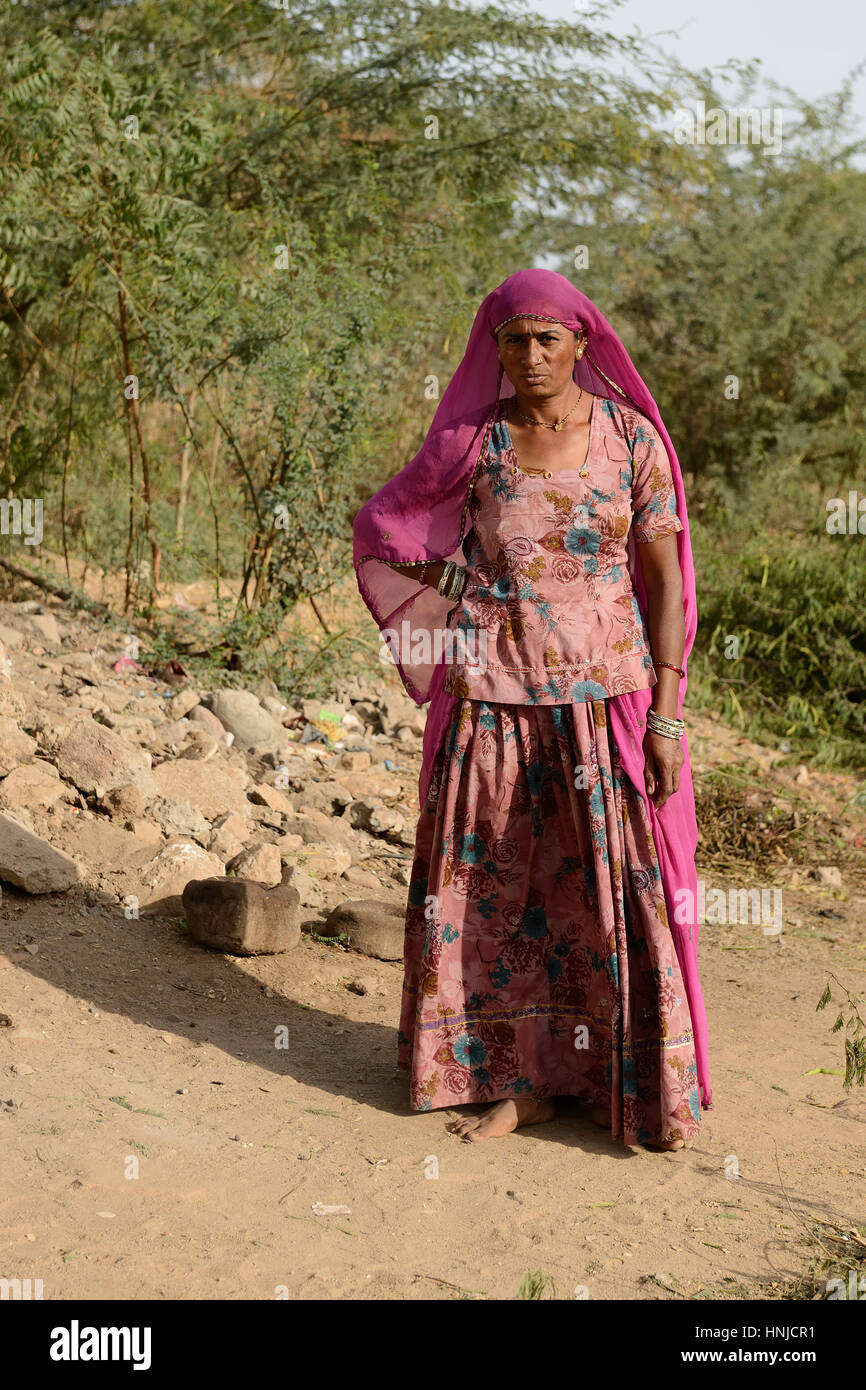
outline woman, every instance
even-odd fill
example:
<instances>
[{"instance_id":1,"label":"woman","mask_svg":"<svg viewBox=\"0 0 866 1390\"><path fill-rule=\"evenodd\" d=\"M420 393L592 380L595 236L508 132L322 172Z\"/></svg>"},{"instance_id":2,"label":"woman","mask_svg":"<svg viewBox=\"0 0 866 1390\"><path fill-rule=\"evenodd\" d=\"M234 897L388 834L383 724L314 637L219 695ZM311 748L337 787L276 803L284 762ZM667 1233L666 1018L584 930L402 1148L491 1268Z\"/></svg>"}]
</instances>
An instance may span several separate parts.
<instances>
[{"instance_id":1,"label":"woman","mask_svg":"<svg viewBox=\"0 0 866 1390\"><path fill-rule=\"evenodd\" d=\"M710 1108L705 1015L698 974L694 798L680 712L696 625L694 578L681 472L658 410L616 334L594 305L561 275L522 270L489 294L477 313L466 351L417 456L361 509L355 521L355 564L359 587L417 704L430 699L419 790L421 809L406 919L405 974L397 1063L411 1071L410 1101L415 1111L486 1101L484 1113L456 1121L453 1131L474 1142L553 1118L556 1095L580 1096L617 1141L665 1149L683 1148L699 1134L701 1107Z\"/></svg>"}]
</instances>

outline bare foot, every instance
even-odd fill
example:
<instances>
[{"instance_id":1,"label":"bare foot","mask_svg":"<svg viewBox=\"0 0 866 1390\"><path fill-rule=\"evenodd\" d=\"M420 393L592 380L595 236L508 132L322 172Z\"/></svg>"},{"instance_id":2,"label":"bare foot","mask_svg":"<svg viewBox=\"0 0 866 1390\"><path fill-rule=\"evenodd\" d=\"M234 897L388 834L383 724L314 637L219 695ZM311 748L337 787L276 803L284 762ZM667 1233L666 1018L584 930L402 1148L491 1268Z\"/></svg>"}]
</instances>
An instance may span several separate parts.
<instances>
[{"instance_id":1,"label":"bare foot","mask_svg":"<svg viewBox=\"0 0 866 1390\"><path fill-rule=\"evenodd\" d=\"M612 1120L610 1108L602 1105L594 1105L591 1110L591 1119L598 1125L609 1130L611 1129ZM682 1137L668 1141L648 1142L641 1146L660 1151L677 1151L688 1147Z\"/></svg>"},{"instance_id":2,"label":"bare foot","mask_svg":"<svg viewBox=\"0 0 866 1390\"><path fill-rule=\"evenodd\" d=\"M491 1105L482 1115L461 1117L446 1127L468 1142L495 1137L502 1137L520 1127L554 1119L556 1114L554 1102L548 1099L538 1100L522 1097L515 1099L507 1099Z\"/></svg>"}]
</instances>

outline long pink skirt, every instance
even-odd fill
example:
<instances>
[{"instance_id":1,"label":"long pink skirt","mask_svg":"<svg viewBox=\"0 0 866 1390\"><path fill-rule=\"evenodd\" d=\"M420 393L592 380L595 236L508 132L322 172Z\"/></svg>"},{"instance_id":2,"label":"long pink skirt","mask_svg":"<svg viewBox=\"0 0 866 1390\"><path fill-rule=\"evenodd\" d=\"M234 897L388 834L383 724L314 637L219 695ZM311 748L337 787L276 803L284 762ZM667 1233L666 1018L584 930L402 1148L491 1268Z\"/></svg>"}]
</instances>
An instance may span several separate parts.
<instances>
[{"instance_id":1,"label":"long pink skirt","mask_svg":"<svg viewBox=\"0 0 866 1390\"><path fill-rule=\"evenodd\" d=\"M417 1111L518 1096L576 1096L612 1108L612 1138L630 1144L696 1138L701 1119L691 1018L667 916L655 846L642 799L623 771L603 700L567 705L506 705L466 699L458 703L436 762L418 828L406 918L404 983L397 1065L411 1071L410 1106Z\"/></svg>"}]
</instances>

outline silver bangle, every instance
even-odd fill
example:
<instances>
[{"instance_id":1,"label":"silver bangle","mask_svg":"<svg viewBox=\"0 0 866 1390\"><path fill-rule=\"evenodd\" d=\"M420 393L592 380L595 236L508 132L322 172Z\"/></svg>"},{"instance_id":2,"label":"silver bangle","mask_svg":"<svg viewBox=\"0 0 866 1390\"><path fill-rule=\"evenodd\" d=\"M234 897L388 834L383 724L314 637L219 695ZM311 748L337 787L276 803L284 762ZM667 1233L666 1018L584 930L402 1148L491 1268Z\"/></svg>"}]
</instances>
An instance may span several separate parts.
<instances>
[{"instance_id":1,"label":"silver bangle","mask_svg":"<svg viewBox=\"0 0 866 1390\"><path fill-rule=\"evenodd\" d=\"M651 708L647 713L647 727L652 731L664 736L680 740L685 730L685 722L680 719L672 719L658 714Z\"/></svg>"},{"instance_id":2,"label":"silver bangle","mask_svg":"<svg viewBox=\"0 0 866 1390\"><path fill-rule=\"evenodd\" d=\"M450 585L451 577L456 566L453 561L447 561L444 567L443 572L438 585L437 590L440 595L447 596L447 591Z\"/></svg>"}]
</instances>

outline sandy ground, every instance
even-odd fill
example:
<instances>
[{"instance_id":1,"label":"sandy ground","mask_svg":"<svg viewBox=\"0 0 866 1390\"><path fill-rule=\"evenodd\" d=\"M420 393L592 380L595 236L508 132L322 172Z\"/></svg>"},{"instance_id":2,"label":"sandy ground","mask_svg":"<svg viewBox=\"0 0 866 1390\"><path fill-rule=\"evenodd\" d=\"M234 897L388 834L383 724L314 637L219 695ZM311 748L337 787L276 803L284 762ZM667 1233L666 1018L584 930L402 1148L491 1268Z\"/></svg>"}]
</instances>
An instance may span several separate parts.
<instances>
[{"instance_id":1,"label":"sandy ground","mask_svg":"<svg viewBox=\"0 0 866 1390\"><path fill-rule=\"evenodd\" d=\"M530 1270L550 1276L558 1298L684 1299L757 1297L802 1275L821 1251L814 1234L864 1223L866 1095L841 1089L842 1040L830 1032L835 1012L815 1007L831 971L853 991L866 991L866 883L843 865L843 889L826 888L780 864L784 932L768 938L759 923L703 927L701 969L709 1017L714 1109L705 1113L701 1140L687 1152L664 1154L614 1145L575 1102L563 1102L556 1121L485 1143L466 1144L445 1129L459 1110L414 1114L408 1107L408 1077L395 1066L402 969L306 938L291 954L244 961L191 944L180 920L129 919L81 890L40 899L4 887L0 920L0 1044L0 1278L42 1278L45 1299L407 1299L514 1298ZM773 758L708 716L688 716L695 783L708 768L751 760L778 786L836 814L858 785L854 777L813 775L798 788L794 769L772 769ZM767 877L724 878L701 867L698 873L714 888L772 887ZM844 838L863 859L863 812L857 827L848 815ZM349 1208L348 1213L316 1214L316 1204ZM346 987L361 977L364 996Z\"/></svg>"},{"instance_id":2,"label":"sandy ground","mask_svg":"<svg viewBox=\"0 0 866 1390\"><path fill-rule=\"evenodd\" d=\"M45 1298L324 1299L514 1298L526 1273L539 1270L555 1279L557 1297L634 1298L760 1296L763 1285L796 1278L816 1253L815 1222L858 1225L863 1220L865 1097L855 1089L845 1098L839 1075L804 1075L815 1067L840 1068L841 1044L815 1006L830 970L856 990L866 974L866 898L809 886L785 890L782 937L764 937L760 924L704 927L701 966L708 1004L715 1104L696 1147L675 1155L616 1146L570 1101L554 1122L486 1143L466 1144L444 1129L455 1111L412 1114L394 1052L402 969L306 938L294 954L243 961L191 945L177 920L130 921L79 896L33 899L7 888L0 913L0 1006L13 1023L0 1029L0 1116L4 1161L0 1178L0 1276L42 1278ZM316 1215L314 1203L349 1207L349 1214ZM345 987L360 975L368 986L363 997Z\"/></svg>"}]
</instances>

